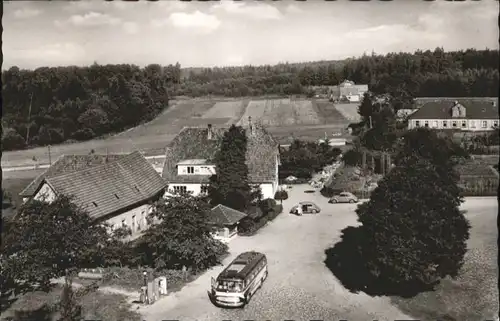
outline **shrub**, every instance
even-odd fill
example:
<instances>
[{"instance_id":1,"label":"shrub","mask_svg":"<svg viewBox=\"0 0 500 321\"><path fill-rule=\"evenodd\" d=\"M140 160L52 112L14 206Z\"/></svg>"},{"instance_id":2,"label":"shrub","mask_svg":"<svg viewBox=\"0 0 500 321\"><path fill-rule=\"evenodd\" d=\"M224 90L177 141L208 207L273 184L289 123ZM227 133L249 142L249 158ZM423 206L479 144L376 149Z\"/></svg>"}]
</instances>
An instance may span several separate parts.
<instances>
[{"instance_id":1,"label":"shrub","mask_svg":"<svg viewBox=\"0 0 500 321\"><path fill-rule=\"evenodd\" d=\"M271 221L275 219L279 214L283 212L283 206L280 204L276 204L273 208L267 215L268 221Z\"/></svg>"},{"instance_id":2,"label":"shrub","mask_svg":"<svg viewBox=\"0 0 500 321\"><path fill-rule=\"evenodd\" d=\"M320 194L324 196L325 197L329 198L342 191L331 188L329 187L325 186L320 190Z\"/></svg>"},{"instance_id":3,"label":"shrub","mask_svg":"<svg viewBox=\"0 0 500 321\"><path fill-rule=\"evenodd\" d=\"M276 192L274 198L276 200L284 200L288 199L288 195L287 191L283 190L280 190Z\"/></svg>"},{"instance_id":4,"label":"shrub","mask_svg":"<svg viewBox=\"0 0 500 321\"><path fill-rule=\"evenodd\" d=\"M276 200L271 198L270 198L262 200L259 204L259 206L264 215L273 210L276 205Z\"/></svg>"}]
</instances>

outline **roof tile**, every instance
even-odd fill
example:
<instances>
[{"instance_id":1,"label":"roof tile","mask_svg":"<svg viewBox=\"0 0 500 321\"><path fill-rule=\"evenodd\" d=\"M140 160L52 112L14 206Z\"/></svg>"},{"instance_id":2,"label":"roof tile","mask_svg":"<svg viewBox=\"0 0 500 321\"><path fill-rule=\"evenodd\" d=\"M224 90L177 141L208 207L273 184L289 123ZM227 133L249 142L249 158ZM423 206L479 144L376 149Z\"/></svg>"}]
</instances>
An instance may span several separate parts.
<instances>
[{"instance_id":1,"label":"roof tile","mask_svg":"<svg viewBox=\"0 0 500 321\"><path fill-rule=\"evenodd\" d=\"M100 218L124 209L140 202L145 201L161 192L167 184L145 158L138 152L134 152L107 164L44 179L58 194L71 195L75 197L75 203L87 210L92 218Z\"/></svg>"}]
</instances>

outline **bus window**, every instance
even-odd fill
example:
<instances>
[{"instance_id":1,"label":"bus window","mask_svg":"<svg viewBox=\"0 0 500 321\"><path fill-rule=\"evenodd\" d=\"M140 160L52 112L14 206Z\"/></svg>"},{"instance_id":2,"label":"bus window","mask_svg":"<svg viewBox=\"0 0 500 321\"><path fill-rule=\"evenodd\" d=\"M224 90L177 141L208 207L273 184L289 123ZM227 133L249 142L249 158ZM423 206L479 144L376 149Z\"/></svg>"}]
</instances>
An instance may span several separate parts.
<instances>
[{"instance_id":1,"label":"bus window","mask_svg":"<svg viewBox=\"0 0 500 321\"><path fill-rule=\"evenodd\" d=\"M216 287L220 290L225 290L229 292L237 292L242 291L243 286L241 281L230 281L222 280L224 281L220 281L218 287Z\"/></svg>"}]
</instances>

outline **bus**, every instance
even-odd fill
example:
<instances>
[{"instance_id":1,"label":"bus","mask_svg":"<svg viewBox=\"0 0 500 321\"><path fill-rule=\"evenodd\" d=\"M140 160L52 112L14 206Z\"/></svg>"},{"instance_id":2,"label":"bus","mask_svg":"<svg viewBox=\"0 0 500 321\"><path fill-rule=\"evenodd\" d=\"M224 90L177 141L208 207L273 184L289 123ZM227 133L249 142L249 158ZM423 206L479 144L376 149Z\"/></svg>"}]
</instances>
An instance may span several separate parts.
<instances>
[{"instance_id":1,"label":"bus","mask_svg":"<svg viewBox=\"0 0 500 321\"><path fill-rule=\"evenodd\" d=\"M212 284L211 299L216 306L227 307L243 307L248 304L251 298L254 294L262 285L266 279L268 274L267 258L264 254L253 251L240 253L219 275L215 280L212 276Z\"/></svg>"}]
</instances>

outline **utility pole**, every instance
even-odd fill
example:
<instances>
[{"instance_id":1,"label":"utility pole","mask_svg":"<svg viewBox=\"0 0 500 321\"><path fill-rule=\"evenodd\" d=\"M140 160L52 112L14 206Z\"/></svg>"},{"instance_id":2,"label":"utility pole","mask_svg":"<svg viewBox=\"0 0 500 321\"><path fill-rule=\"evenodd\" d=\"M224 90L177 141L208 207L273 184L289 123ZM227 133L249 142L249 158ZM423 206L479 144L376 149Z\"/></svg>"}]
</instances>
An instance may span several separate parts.
<instances>
[{"instance_id":1,"label":"utility pole","mask_svg":"<svg viewBox=\"0 0 500 321\"><path fill-rule=\"evenodd\" d=\"M29 109L28 118L27 132L26 137L26 145L28 144L29 138L30 123L30 119L32 104L33 92L31 92L30 99Z\"/></svg>"},{"instance_id":2,"label":"utility pole","mask_svg":"<svg viewBox=\"0 0 500 321\"><path fill-rule=\"evenodd\" d=\"M370 129L372 129L372 116L369 116Z\"/></svg>"},{"instance_id":3,"label":"utility pole","mask_svg":"<svg viewBox=\"0 0 500 321\"><path fill-rule=\"evenodd\" d=\"M50 167L52 163L51 162L51 154L50 145L48 145L48 151L49 161L49 165Z\"/></svg>"}]
</instances>

